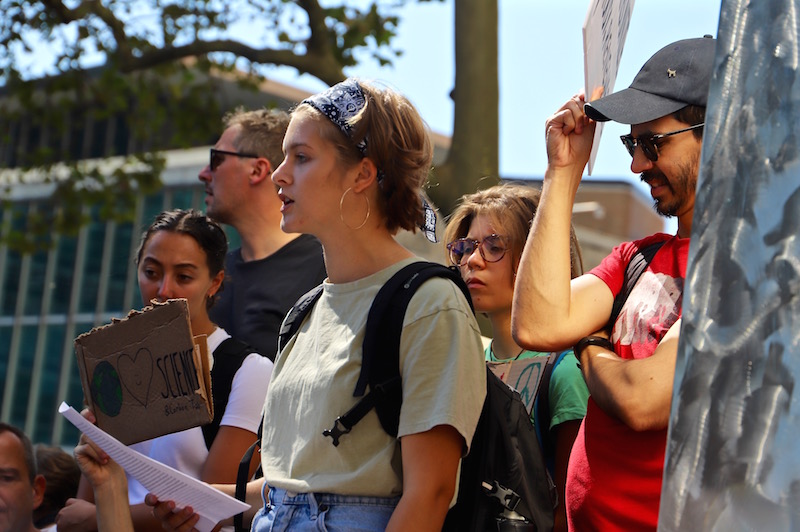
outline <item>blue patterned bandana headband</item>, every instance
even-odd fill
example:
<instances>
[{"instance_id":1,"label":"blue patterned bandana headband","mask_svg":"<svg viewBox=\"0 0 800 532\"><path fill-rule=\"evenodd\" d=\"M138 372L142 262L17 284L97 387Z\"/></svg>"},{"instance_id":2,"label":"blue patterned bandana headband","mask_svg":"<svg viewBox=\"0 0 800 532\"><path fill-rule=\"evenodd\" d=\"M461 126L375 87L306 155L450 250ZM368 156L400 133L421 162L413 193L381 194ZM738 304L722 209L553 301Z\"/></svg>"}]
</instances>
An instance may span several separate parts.
<instances>
[{"instance_id":1,"label":"blue patterned bandana headband","mask_svg":"<svg viewBox=\"0 0 800 532\"><path fill-rule=\"evenodd\" d=\"M362 88L355 79L349 78L318 94L309 97L300 102L310 106L324 115L349 138L353 141L353 127L350 121L366 106L366 97ZM423 208L423 219L419 225L425 237L430 241L434 243L438 242L435 230L436 226L436 213L421 193L420 196ZM367 157L367 141L366 136L355 144L362 157ZM379 167L377 177L378 184L382 188L385 173Z\"/></svg>"},{"instance_id":2,"label":"blue patterned bandana headband","mask_svg":"<svg viewBox=\"0 0 800 532\"><path fill-rule=\"evenodd\" d=\"M302 103L309 105L324 115L349 138L353 140L353 127L350 120L358 114L366 105L366 98L362 88L355 80L349 78L320 93L304 99ZM366 157L367 142L365 138L358 142L356 146L362 157Z\"/></svg>"}]
</instances>

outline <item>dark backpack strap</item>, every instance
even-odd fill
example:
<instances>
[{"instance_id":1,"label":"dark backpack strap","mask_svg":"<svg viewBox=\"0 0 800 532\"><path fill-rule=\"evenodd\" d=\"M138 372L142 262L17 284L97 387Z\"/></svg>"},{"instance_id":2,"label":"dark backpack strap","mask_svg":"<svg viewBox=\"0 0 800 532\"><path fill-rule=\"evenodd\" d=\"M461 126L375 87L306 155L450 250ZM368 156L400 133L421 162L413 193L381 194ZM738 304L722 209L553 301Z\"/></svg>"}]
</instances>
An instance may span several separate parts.
<instances>
[{"instance_id":1,"label":"dark backpack strap","mask_svg":"<svg viewBox=\"0 0 800 532\"><path fill-rule=\"evenodd\" d=\"M322 283L299 298L286 315L279 331L278 342L278 353L280 353L288 342L294 335L302 324L305 317L322 294L323 288Z\"/></svg>"},{"instance_id":2,"label":"dark backpack strap","mask_svg":"<svg viewBox=\"0 0 800 532\"><path fill-rule=\"evenodd\" d=\"M280 353L288 342L296 333L305 318L322 294L323 288L321 283L299 298L288 312L281 325L278 338L278 353ZM246 486L249 480L249 468L253 456L260 448L263 425L263 414L262 421L259 425L256 441L245 452L238 466L235 491L235 497L239 500L244 502L246 498ZM234 516L234 527L236 532L244 532L249 529L243 527L243 512ZM255 476L259 476L260 465Z\"/></svg>"},{"instance_id":3,"label":"dark backpack strap","mask_svg":"<svg viewBox=\"0 0 800 532\"><path fill-rule=\"evenodd\" d=\"M636 254L630 260L626 268L624 280L622 288L615 298L610 318L606 326L607 330L610 334L622 308L633 288L652 260L657 251L662 247L665 241L659 241L638 250Z\"/></svg>"},{"instance_id":4,"label":"dark backpack strap","mask_svg":"<svg viewBox=\"0 0 800 532\"><path fill-rule=\"evenodd\" d=\"M212 395L214 416L212 422L202 426L205 443L209 451L218 431L232 388L233 378L247 356L257 351L245 343L231 337L223 341L213 352L214 364L211 373Z\"/></svg>"},{"instance_id":5,"label":"dark backpack strap","mask_svg":"<svg viewBox=\"0 0 800 532\"><path fill-rule=\"evenodd\" d=\"M365 336L362 346L362 365L360 375L354 391L354 397L361 397L360 401L346 413L335 420L331 428L323 431L323 435L331 437L334 445L338 445L340 436L347 433L371 410L375 408L382 426L387 434L397 437L402 396L401 376L399 370L399 348L405 312L410 300L421 284L432 277L442 277L450 279L462 290L472 309L472 304L468 289L457 270L435 263L418 261L404 267L391 277L381 288L372 303L367 321ZM367 383L371 389L366 393Z\"/></svg>"},{"instance_id":6,"label":"dark backpack strap","mask_svg":"<svg viewBox=\"0 0 800 532\"><path fill-rule=\"evenodd\" d=\"M552 353L548 356L548 360L543 371L542 379L537 392L537 396L534 403L537 434L547 465L550 470L551 475L554 475L554 462L552 459L555 453L555 442L552 434L550 430L551 417L550 412L549 387L553 372L556 368L570 351L569 350L558 353Z\"/></svg>"},{"instance_id":7,"label":"dark backpack strap","mask_svg":"<svg viewBox=\"0 0 800 532\"><path fill-rule=\"evenodd\" d=\"M260 447L263 427L263 415L257 431L257 438L246 451L240 461L238 468L235 489L235 498L245 503L246 495L246 486L249 480L249 470L252 459L255 452L260 451ZM243 513L239 513L234 516L234 526L235 532L245 532L250 529L243 527ZM259 477L260 465L254 477Z\"/></svg>"}]
</instances>

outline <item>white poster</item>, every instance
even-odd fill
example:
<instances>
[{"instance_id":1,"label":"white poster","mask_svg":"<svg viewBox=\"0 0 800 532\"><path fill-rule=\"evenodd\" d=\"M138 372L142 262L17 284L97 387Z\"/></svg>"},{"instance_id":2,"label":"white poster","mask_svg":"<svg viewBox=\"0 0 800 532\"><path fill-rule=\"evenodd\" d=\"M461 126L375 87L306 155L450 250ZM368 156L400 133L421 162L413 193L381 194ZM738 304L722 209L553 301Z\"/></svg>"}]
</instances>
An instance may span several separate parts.
<instances>
[{"instance_id":1,"label":"white poster","mask_svg":"<svg viewBox=\"0 0 800 532\"><path fill-rule=\"evenodd\" d=\"M604 94L611 94L613 90L635 0L591 0L583 28L584 59L585 91L587 102L597 87L604 86ZM594 140L588 166L588 173L591 175L602 132L602 123L597 123Z\"/></svg>"}]
</instances>

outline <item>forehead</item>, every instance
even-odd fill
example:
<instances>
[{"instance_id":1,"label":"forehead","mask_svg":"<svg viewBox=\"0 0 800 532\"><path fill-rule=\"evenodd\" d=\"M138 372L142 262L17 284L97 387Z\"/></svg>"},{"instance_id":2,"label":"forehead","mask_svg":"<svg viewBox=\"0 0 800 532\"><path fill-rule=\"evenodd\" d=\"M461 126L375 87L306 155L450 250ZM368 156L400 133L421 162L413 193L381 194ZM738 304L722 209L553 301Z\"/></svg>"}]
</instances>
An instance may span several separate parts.
<instances>
[{"instance_id":1,"label":"forehead","mask_svg":"<svg viewBox=\"0 0 800 532\"><path fill-rule=\"evenodd\" d=\"M234 143L238 136L241 129L241 127L239 124L235 124L225 129L217 142L215 146L221 149L226 148L233 147Z\"/></svg>"},{"instance_id":2,"label":"forehead","mask_svg":"<svg viewBox=\"0 0 800 532\"><path fill-rule=\"evenodd\" d=\"M0 469L11 469L18 470L27 475L28 472L21 440L17 436L7 431L0 434Z\"/></svg>"},{"instance_id":3,"label":"forehead","mask_svg":"<svg viewBox=\"0 0 800 532\"><path fill-rule=\"evenodd\" d=\"M196 260L201 263L205 258L205 254L200 246L192 236L186 234L163 230L154 233L147 241L143 249L143 259L153 259L161 261L165 261L171 257L179 257L182 262L187 263Z\"/></svg>"},{"instance_id":4,"label":"forehead","mask_svg":"<svg viewBox=\"0 0 800 532\"><path fill-rule=\"evenodd\" d=\"M472 220L469 227L467 236L471 238L477 238L479 239L497 232L496 221L486 213L478 213Z\"/></svg>"},{"instance_id":5,"label":"forehead","mask_svg":"<svg viewBox=\"0 0 800 532\"><path fill-rule=\"evenodd\" d=\"M321 144L325 141L322 136L322 127L324 127L324 118L320 116L315 116L313 111L302 109L293 114L284 137L284 147L289 148L296 144L315 145Z\"/></svg>"}]
</instances>

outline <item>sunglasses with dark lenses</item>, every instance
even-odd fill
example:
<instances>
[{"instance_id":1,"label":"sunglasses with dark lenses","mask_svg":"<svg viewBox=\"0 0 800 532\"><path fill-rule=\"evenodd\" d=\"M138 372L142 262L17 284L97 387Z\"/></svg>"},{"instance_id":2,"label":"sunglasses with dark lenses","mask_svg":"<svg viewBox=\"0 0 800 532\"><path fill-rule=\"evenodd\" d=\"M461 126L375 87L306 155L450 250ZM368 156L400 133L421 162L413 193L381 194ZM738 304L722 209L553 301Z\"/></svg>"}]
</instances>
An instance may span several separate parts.
<instances>
[{"instance_id":1,"label":"sunglasses with dark lenses","mask_svg":"<svg viewBox=\"0 0 800 532\"><path fill-rule=\"evenodd\" d=\"M447 244L448 256L452 264L456 266L463 266L477 248L484 261L489 262L498 262L503 258L507 250L507 246L504 237L496 234L492 234L480 241L473 239L461 238Z\"/></svg>"},{"instance_id":2,"label":"sunglasses with dark lenses","mask_svg":"<svg viewBox=\"0 0 800 532\"><path fill-rule=\"evenodd\" d=\"M623 135L620 138L632 158L637 146L641 147L643 153L649 160L654 162L658 160L658 148L662 139L674 135L690 131L704 126L704 122L687 128L662 134L658 134L642 137L633 137L631 134Z\"/></svg>"},{"instance_id":3,"label":"sunglasses with dark lenses","mask_svg":"<svg viewBox=\"0 0 800 532\"><path fill-rule=\"evenodd\" d=\"M210 151L210 157L209 166L211 171L216 170L224 161L226 155L241 157L252 158L259 158L259 155L237 152L228 151L211 148Z\"/></svg>"}]
</instances>

